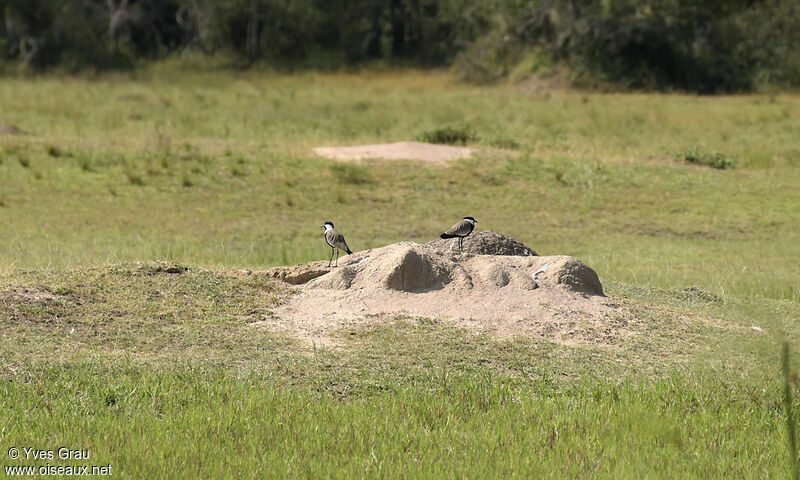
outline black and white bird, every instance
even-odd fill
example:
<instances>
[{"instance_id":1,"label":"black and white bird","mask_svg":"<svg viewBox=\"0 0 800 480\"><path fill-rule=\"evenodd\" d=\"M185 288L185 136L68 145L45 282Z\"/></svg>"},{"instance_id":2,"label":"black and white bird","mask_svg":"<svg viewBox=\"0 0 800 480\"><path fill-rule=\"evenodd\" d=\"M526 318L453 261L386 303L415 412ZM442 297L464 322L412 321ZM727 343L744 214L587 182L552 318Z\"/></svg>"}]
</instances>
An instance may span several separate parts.
<instances>
[{"instance_id":1,"label":"black and white bird","mask_svg":"<svg viewBox=\"0 0 800 480\"><path fill-rule=\"evenodd\" d=\"M338 262L339 250L344 251L348 254L352 254L352 252L347 245L344 236L335 229L333 223L327 220L321 227L325 228L324 237L325 241L332 249L331 257L328 266L329 268L333 259L334 251L336 252L336 266L338 266Z\"/></svg>"},{"instance_id":2,"label":"black and white bird","mask_svg":"<svg viewBox=\"0 0 800 480\"><path fill-rule=\"evenodd\" d=\"M477 221L472 217L463 217L461 221L456 224L449 230L441 234L440 238L444 239L455 238L459 239L460 250L463 251L463 238L471 234Z\"/></svg>"}]
</instances>

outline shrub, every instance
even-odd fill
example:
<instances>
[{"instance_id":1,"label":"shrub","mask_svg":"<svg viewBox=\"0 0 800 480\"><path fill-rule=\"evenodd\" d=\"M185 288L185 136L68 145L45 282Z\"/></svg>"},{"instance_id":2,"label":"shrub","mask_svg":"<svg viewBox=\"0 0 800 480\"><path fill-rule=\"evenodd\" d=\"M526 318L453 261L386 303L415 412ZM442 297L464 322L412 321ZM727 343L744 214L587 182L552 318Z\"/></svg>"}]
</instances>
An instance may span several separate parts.
<instances>
[{"instance_id":1,"label":"shrub","mask_svg":"<svg viewBox=\"0 0 800 480\"><path fill-rule=\"evenodd\" d=\"M437 144L464 145L472 141L476 140L476 136L466 124L460 126L449 126L437 128L419 133L415 138L418 141Z\"/></svg>"},{"instance_id":2,"label":"shrub","mask_svg":"<svg viewBox=\"0 0 800 480\"><path fill-rule=\"evenodd\" d=\"M720 152L704 153L697 147L692 147L683 152L679 153L678 157L689 163L706 166L717 169L733 169L736 165L735 160Z\"/></svg>"},{"instance_id":3,"label":"shrub","mask_svg":"<svg viewBox=\"0 0 800 480\"><path fill-rule=\"evenodd\" d=\"M548 70L558 63L569 66L573 80L585 85L615 84L638 89L683 90L707 94L712 93L750 90L765 84L800 85L800 54L794 46L800 39L797 19L800 9L796 1L784 0L757 2L742 0L711 0L704 2L689 0L583 0L576 2L558 2L554 1L520 2L497 0L493 20L459 55L454 67L467 80L483 82L508 76L518 80L529 74Z\"/></svg>"},{"instance_id":4,"label":"shrub","mask_svg":"<svg viewBox=\"0 0 800 480\"><path fill-rule=\"evenodd\" d=\"M544 52L541 48L537 48L525 55L514 67L509 74L509 81L516 82L523 80L529 76L546 74L553 71L555 66L551 57Z\"/></svg>"},{"instance_id":5,"label":"shrub","mask_svg":"<svg viewBox=\"0 0 800 480\"><path fill-rule=\"evenodd\" d=\"M576 80L588 85L612 83L636 88L675 89L709 93L752 89L762 85L800 86L800 28L796 28L800 5L796 0L573 0L568 2L551 0L208 0L3 0L0 5L0 74L15 65L24 69L131 69L147 60L175 56L196 58L195 53L219 59L222 66L243 66L265 61L282 68L335 68L383 59L405 65L432 66L453 65L463 77L472 81L487 82L510 77L515 80L567 64Z\"/></svg>"},{"instance_id":6,"label":"shrub","mask_svg":"<svg viewBox=\"0 0 800 480\"><path fill-rule=\"evenodd\" d=\"M47 154L51 157L57 158L62 156L65 154L59 148L53 145L49 145L46 150Z\"/></svg>"}]
</instances>

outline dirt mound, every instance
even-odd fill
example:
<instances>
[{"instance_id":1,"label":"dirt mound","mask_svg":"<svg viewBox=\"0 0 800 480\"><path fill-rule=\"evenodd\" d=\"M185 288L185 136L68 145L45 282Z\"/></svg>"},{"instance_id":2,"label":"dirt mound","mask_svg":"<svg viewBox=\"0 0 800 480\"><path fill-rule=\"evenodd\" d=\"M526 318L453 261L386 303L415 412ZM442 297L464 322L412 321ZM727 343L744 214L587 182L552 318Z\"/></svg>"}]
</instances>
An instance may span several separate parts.
<instances>
[{"instance_id":1,"label":"dirt mound","mask_svg":"<svg viewBox=\"0 0 800 480\"><path fill-rule=\"evenodd\" d=\"M397 142L395 143L337 147L319 147L312 149L316 154L323 157L339 160L354 160L374 158L397 160L418 160L433 163L442 163L448 160L460 158L468 158L474 150L464 147L457 147L415 142Z\"/></svg>"},{"instance_id":2,"label":"dirt mound","mask_svg":"<svg viewBox=\"0 0 800 480\"><path fill-rule=\"evenodd\" d=\"M317 341L326 341L332 332L346 324L375 321L381 318L393 318L399 315L446 319L471 328L492 330L502 335L511 335L546 331L550 322L562 321L567 316L572 325L577 320L588 322L600 329L610 308L596 273L576 258L565 256L481 255L444 251L434 245L405 242L357 253L340 260L339 267L328 270L311 264L307 266L283 267L273 272L295 272L296 276L286 275L286 281L316 275L276 309L274 318L261 323L275 328L291 330L295 334ZM279 279L280 273L269 274Z\"/></svg>"},{"instance_id":3,"label":"dirt mound","mask_svg":"<svg viewBox=\"0 0 800 480\"><path fill-rule=\"evenodd\" d=\"M479 255L535 256L538 254L532 249L508 236L492 231L482 231L480 232L474 232L464 239L463 244L463 252ZM433 249L441 253L458 252L458 239L435 239L422 245Z\"/></svg>"},{"instance_id":4,"label":"dirt mound","mask_svg":"<svg viewBox=\"0 0 800 480\"><path fill-rule=\"evenodd\" d=\"M427 246L406 242L364 252L359 252L348 258L347 263L309 282L306 288L319 289L348 290L374 289L418 293L444 289L455 290L473 290L488 294L494 289L513 283L522 290L533 290L541 286L552 287L559 286L578 292L602 295L602 287L596 274L593 270L575 258L566 256L504 256L443 253Z\"/></svg>"},{"instance_id":5,"label":"dirt mound","mask_svg":"<svg viewBox=\"0 0 800 480\"><path fill-rule=\"evenodd\" d=\"M263 272L268 276L294 285L303 284L313 279L326 274L330 272L332 268L328 268L325 261L316 262L291 266L283 266L273 267Z\"/></svg>"},{"instance_id":6,"label":"dirt mound","mask_svg":"<svg viewBox=\"0 0 800 480\"><path fill-rule=\"evenodd\" d=\"M602 287L596 272L578 260L573 257L560 257L548 267L544 266L545 270L536 277L543 282L553 284L562 285L574 290L598 294L603 294Z\"/></svg>"},{"instance_id":7,"label":"dirt mound","mask_svg":"<svg viewBox=\"0 0 800 480\"><path fill-rule=\"evenodd\" d=\"M405 292L422 292L441 289L448 285L470 285L470 279L462 267L451 259L420 245L409 242L355 254L353 259L348 258L348 264L334 270L329 274L309 282L307 287L339 290L371 288L381 290Z\"/></svg>"}]
</instances>

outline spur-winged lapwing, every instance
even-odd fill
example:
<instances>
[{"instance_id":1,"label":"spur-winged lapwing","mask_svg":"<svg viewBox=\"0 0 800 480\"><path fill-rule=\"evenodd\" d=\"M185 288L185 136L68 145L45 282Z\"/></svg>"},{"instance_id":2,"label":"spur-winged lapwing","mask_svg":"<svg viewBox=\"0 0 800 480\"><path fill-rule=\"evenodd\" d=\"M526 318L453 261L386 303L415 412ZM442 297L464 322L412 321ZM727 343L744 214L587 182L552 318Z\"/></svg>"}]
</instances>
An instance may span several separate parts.
<instances>
[{"instance_id":1,"label":"spur-winged lapwing","mask_svg":"<svg viewBox=\"0 0 800 480\"><path fill-rule=\"evenodd\" d=\"M328 267L330 267L333 259L334 251L336 252L336 266L338 266L338 262L339 250L344 251L348 254L352 254L352 252L347 245L344 236L335 229L333 223L327 220L321 227L325 228L324 236L326 243L332 248L331 259L330 257Z\"/></svg>"},{"instance_id":2,"label":"spur-winged lapwing","mask_svg":"<svg viewBox=\"0 0 800 480\"><path fill-rule=\"evenodd\" d=\"M442 234L441 234L440 238L446 239L453 238L459 238L459 242L460 250L463 251L463 238L469 235L473 231L475 223L478 222L472 217L464 217L461 221L456 224L449 230Z\"/></svg>"}]
</instances>

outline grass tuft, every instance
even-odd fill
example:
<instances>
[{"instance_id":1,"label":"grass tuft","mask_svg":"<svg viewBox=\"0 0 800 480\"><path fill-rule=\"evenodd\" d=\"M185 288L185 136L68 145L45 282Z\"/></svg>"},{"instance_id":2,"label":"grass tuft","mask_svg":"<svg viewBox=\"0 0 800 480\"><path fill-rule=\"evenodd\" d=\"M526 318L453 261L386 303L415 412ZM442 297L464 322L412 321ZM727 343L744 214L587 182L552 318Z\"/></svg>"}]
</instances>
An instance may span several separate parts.
<instances>
[{"instance_id":1,"label":"grass tuft","mask_svg":"<svg viewBox=\"0 0 800 480\"><path fill-rule=\"evenodd\" d=\"M675 297L686 301L693 302L697 301L702 302L717 303L723 301L720 296L702 289L696 286L695 286L674 290Z\"/></svg>"},{"instance_id":2,"label":"grass tuft","mask_svg":"<svg viewBox=\"0 0 800 480\"><path fill-rule=\"evenodd\" d=\"M126 169L125 175L131 185L142 186L146 183L145 182L143 176L137 172L130 169Z\"/></svg>"},{"instance_id":3,"label":"grass tuft","mask_svg":"<svg viewBox=\"0 0 800 480\"><path fill-rule=\"evenodd\" d=\"M799 478L798 457L797 443L796 424L793 412L793 406L792 383L792 375L790 372L789 345L786 341L782 344L781 357L781 362L783 378L783 403L787 429L786 430L790 467L792 474L792 478L796 480Z\"/></svg>"},{"instance_id":4,"label":"grass tuft","mask_svg":"<svg viewBox=\"0 0 800 480\"><path fill-rule=\"evenodd\" d=\"M86 172L92 172L95 170L94 167L92 156L88 154L80 155L79 162L80 169Z\"/></svg>"},{"instance_id":5,"label":"grass tuft","mask_svg":"<svg viewBox=\"0 0 800 480\"><path fill-rule=\"evenodd\" d=\"M421 142L438 144L459 145L464 145L476 140L478 138L468 125L459 125L457 126L447 126L421 132L416 135L415 139Z\"/></svg>"},{"instance_id":6,"label":"grass tuft","mask_svg":"<svg viewBox=\"0 0 800 480\"><path fill-rule=\"evenodd\" d=\"M692 147L678 154L678 157L689 163L693 164L706 166L717 169L730 169L735 168L736 164L735 160L720 152L706 153L702 152L699 147Z\"/></svg>"},{"instance_id":7,"label":"grass tuft","mask_svg":"<svg viewBox=\"0 0 800 480\"><path fill-rule=\"evenodd\" d=\"M57 147L53 145L48 145L46 149L46 153L51 157L57 158L63 156L63 152Z\"/></svg>"},{"instance_id":8,"label":"grass tuft","mask_svg":"<svg viewBox=\"0 0 800 480\"><path fill-rule=\"evenodd\" d=\"M480 139L480 143L495 148L511 150L518 150L522 148L522 144L519 142L513 139L501 136L493 136L489 137L483 137Z\"/></svg>"},{"instance_id":9,"label":"grass tuft","mask_svg":"<svg viewBox=\"0 0 800 480\"><path fill-rule=\"evenodd\" d=\"M372 183L373 179L368 169L363 166L349 163L335 163L329 166L330 171L334 176L338 182L348 185L363 185Z\"/></svg>"}]
</instances>

